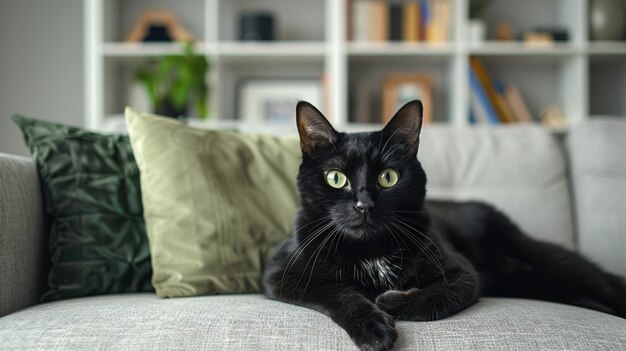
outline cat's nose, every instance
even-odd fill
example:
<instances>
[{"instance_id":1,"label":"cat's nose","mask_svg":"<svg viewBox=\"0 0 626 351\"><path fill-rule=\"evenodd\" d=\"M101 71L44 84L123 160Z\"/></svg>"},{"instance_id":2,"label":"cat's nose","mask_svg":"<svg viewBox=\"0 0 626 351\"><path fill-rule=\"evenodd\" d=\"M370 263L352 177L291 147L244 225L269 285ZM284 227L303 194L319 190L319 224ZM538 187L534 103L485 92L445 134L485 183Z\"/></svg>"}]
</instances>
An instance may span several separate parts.
<instances>
[{"instance_id":1,"label":"cat's nose","mask_svg":"<svg viewBox=\"0 0 626 351\"><path fill-rule=\"evenodd\" d=\"M358 201L355 206L355 209L360 212L362 213L366 213L373 207L373 203L369 202L366 202Z\"/></svg>"}]
</instances>

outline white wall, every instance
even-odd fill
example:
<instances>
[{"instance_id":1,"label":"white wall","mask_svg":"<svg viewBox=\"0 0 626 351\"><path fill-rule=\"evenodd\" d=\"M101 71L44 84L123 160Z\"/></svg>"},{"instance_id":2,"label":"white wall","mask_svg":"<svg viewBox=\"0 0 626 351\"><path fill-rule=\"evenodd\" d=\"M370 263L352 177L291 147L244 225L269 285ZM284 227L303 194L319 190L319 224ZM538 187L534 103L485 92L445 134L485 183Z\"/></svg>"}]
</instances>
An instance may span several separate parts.
<instances>
[{"instance_id":1,"label":"white wall","mask_svg":"<svg viewBox=\"0 0 626 351\"><path fill-rule=\"evenodd\" d=\"M16 113L42 119L75 125L82 125L83 103L83 5L81 0L0 0L0 152L27 155L28 151L24 144L20 131L11 120L11 116Z\"/></svg>"}]
</instances>

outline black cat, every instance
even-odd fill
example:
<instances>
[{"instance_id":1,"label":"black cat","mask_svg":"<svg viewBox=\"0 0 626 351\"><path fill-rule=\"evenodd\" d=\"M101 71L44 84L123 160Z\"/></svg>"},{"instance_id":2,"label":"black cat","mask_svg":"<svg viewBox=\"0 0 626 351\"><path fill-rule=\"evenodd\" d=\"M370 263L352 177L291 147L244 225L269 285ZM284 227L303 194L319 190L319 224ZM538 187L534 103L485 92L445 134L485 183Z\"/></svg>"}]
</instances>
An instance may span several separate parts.
<instances>
[{"instance_id":1,"label":"black cat","mask_svg":"<svg viewBox=\"0 0 626 351\"><path fill-rule=\"evenodd\" d=\"M535 240L526 235L507 217L491 206L476 202L425 202L426 175L416 157L421 127L422 105L417 100L403 106L381 132L348 134L336 132L322 114L309 103L301 102L297 105L297 121L303 157L298 178L301 205L295 223L295 232L276 252L268 264L264 277L265 294L271 298L309 307L326 314L345 330L361 350L386 350L392 348L397 336L393 320L429 321L445 318L466 308L485 295L532 298L585 306L626 317L626 283L620 278L606 272L579 255L555 245Z\"/></svg>"}]
</instances>

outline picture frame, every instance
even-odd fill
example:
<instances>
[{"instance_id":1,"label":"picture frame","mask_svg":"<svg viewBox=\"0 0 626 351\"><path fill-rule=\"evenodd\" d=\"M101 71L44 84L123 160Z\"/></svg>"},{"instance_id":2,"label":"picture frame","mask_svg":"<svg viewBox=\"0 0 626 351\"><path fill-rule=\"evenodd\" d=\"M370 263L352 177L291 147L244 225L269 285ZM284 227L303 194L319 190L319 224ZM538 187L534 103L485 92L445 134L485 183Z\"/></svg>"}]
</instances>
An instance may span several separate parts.
<instances>
[{"instance_id":1,"label":"picture frame","mask_svg":"<svg viewBox=\"0 0 626 351\"><path fill-rule=\"evenodd\" d=\"M252 123L275 124L285 124L292 123L295 119L295 107L298 101L303 100L307 101L321 109L324 98L321 77L304 77L302 78L244 78L237 83L236 116L241 120Z\"/></svg>"},{"instance_id":2,"label":"picture frame","mask_svg":"<svg viewBox=\"0 0 626 351\"><path fill-rule=\"evenodd\" d=\"M423 115L423 123L430 123L433 119L433 83L431 77L425 74L390 74L384 80L383 84L382 111L383 123L387 123L401 107L409 101L417 99L421 100L424 108Z\"/></svg>"}]
</instances>

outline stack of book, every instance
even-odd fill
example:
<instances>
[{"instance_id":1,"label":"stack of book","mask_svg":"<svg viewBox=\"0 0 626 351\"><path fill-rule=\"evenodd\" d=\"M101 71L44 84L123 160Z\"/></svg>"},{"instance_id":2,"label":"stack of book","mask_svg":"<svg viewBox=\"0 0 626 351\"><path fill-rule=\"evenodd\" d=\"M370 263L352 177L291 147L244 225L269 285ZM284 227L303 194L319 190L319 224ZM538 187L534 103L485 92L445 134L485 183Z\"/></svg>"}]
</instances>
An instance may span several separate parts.
<instances>
[{"instance_id":1,"label":"stack of book","mask_svg":"<svg viewBox=\"0 0 626 351\"><path fill-rule=\"evenodd\" d=\"M482 124L492 124L522 122L529 122L533 120L526 103L523 98L518 88L514 85L491 80L486 69L480 59L473 56L470 60L469 76L470 94L470 113L469 118L471 123Z\"/></svg>"},{"instance_id":2,"label":"stack of book","mask_svg":"<svg viewBox=\"0 0 626 351\"><path fill-rule=\"evenodd\" d=\"M443 42L448 40L451 32L451 18L453 14L450 0L416 0L396 1L374 0L347 0L348 26L348 38L353 41L364 42L398 41L413 42Z\"/></svg>"}]
</instances>

